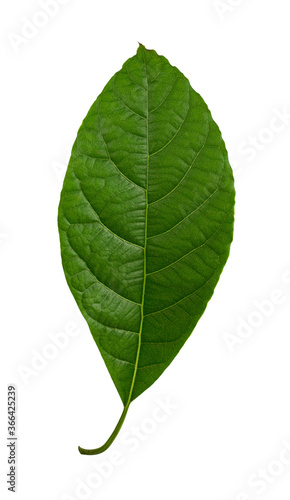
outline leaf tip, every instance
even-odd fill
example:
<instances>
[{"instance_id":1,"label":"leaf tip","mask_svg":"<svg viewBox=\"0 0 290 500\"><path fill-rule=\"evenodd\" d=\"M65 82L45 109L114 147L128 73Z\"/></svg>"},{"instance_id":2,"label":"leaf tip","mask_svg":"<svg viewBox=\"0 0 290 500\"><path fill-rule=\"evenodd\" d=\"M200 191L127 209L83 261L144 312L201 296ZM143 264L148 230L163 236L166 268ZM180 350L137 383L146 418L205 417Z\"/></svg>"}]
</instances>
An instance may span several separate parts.
<instances>
[{"instance_id":1,"label":"leaf tip","mask_svg":"<svg viewBox=\"0 0 290 500\"><path fill-rule=\"evenodd\" d=\"M147 50L143 43L138 42L138 46L137 53L142 51L146 51Z\"/></svg>"}]
</instances>

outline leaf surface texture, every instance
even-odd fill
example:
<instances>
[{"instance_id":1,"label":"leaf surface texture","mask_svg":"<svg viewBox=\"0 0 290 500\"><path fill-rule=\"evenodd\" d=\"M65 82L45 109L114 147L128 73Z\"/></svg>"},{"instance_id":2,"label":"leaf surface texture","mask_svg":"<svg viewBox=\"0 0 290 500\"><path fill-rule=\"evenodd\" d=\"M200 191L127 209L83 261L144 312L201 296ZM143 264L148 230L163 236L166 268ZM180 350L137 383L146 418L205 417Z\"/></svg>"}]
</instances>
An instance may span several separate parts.
<instances>
[{"instance_id":1,"label":"leaf surface texture","mask_svg":"<svg viewBox=\"0 0 290 500\"><path fill-rule=\"evenodd\" d=\"M212 295L228 256L233 233L234 207L234 188L232 172L220 131L201 96L192 89L187 78L164 58L140 45L136 55L128 60L107 84L89 111L78 132L63 186L59 208L59 227L63 267L69 287L90 329L120 396L125 408L154 382L169 365L193 330Z\"/></svg>"}]
</instances>

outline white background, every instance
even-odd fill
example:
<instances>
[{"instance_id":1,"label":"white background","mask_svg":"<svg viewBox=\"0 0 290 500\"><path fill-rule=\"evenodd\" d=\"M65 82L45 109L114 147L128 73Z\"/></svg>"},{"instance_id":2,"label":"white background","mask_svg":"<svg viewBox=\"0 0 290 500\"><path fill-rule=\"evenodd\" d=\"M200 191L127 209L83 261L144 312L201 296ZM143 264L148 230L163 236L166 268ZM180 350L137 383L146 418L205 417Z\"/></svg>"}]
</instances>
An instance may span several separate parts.
<instances>
[{"instance_id":1,"label":"white background","mask_svg":"<svg viewBox=\"0 0 290 500\"><path fill-rule=\"evenodd\" d=\"M18 387L18 496L21 500L132 499L265 500L289 500L290 478L290 330L289 326L290 270L289 220L290 206L289 137L290 133L289 0L225 0L157 1L62 1L55 15L45 16L41 0L2 1L0 9L1 27L1 182L0 191L1 325L0 460L0 498L11 498L7 492L6 399L7 384L13 382ZM132 404L120 435L105 454L95 457L80 456L76 446L95 447L101 445L112 431L122 410L122 405L95 344L66 284L61 266L56 218L60 191L68 155L81 122L89 108L108 80L137 49L138 41L164 55L188 77L194 89L201 93L222 131L235 172L237 194L235 236L230 257L213 297L193 334L172 364L157 382ZM52 336L69 329L72 322L76 325L76 336L62 335L63 348L53 347ZM167 414L156 408L167 399L174 408ZM27 29L27 20L41 27ZM141 437L131 438L137 427ZM163 422L156 422L156 415L163 416Z\"/></svg>"}]
</instances>

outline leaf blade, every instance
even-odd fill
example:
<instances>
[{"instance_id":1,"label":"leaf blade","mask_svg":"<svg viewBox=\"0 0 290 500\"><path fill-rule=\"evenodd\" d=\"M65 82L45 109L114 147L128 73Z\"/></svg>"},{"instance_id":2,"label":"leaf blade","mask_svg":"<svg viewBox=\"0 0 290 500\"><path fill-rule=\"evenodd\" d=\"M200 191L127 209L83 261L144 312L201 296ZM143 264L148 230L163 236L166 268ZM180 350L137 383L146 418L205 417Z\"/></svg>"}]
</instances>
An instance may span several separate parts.
<instances>
[{"instance_id":1,"label":"leaf blade","mask_svg":"<svg viewBox=\"0 0 290 500\"><path fill-rule=\"evenodd\" d=\"M187 79L163 57L140 46L135 56L127 61L108 83L92 107L79 130L64 183L59 210L59 227L64 271L70 288L88 324L121 398L126 412L131 402L152 384L169 365L191 333L202 314L212 294L228 256L233 231L234 195L233 178L226 151L220 132L203 100L191 87Z\"/></svg>"}]
</instances>

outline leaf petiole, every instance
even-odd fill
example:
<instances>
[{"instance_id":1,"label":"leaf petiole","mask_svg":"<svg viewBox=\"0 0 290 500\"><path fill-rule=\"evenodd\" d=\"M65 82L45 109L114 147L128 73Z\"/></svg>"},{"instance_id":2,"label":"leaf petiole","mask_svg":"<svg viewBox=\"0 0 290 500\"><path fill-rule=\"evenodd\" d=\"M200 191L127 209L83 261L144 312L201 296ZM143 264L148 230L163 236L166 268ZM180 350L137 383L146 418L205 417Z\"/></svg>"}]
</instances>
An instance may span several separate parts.
<instances>
[{"instance_id":1,"label":"leaf petiole","mask_svg":"<svg viewBox=\"0 0 290 500\"><path fill-rule=\"evenodd\" d=\"M113 442L117 436L122 426L126 416L128 410L130 405L129 401L126 406L125 406L120 418L114 430L111 435L105 443L101 447L94 449L90 450L82 448L83 447L78 447L79 452L84 455L94 455L99 454L107 450L109 447Z\"/></svg>"}]
</instances>

